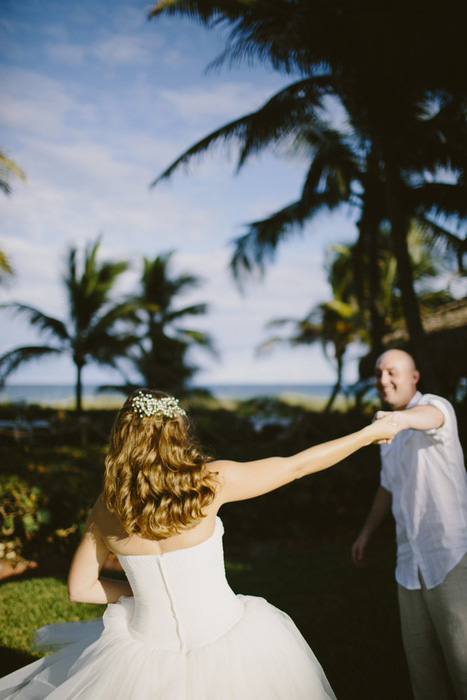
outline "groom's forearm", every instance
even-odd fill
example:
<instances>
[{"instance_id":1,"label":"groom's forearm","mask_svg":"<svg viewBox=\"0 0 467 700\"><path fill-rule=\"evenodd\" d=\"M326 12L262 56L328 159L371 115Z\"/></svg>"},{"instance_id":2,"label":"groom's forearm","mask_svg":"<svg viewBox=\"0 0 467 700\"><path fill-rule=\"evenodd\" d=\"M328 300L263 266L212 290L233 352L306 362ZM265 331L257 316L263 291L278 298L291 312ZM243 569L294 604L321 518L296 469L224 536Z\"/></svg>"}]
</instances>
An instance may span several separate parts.
<instances>
[{"instance_id":1,"label":"groom's forearm","mask_svg":"<svg viewBox=\"0 0 467 700\"><path fill-rule=\"evenodd\" d=\"M417 406L400 411L394 411L400 416L400 420L405 429L419 430L422 431L440 428L444 423L444 415L440 409L433 405L425 405L421 406Z\"/></svg>"}]
</instances>

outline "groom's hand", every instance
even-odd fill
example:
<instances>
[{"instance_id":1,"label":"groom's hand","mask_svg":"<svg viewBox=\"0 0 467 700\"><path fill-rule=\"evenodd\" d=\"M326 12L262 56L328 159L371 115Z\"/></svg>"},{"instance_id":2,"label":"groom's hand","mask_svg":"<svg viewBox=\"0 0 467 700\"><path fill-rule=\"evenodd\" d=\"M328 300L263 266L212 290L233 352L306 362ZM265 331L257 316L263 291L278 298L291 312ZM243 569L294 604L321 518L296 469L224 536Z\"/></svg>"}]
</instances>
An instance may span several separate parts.
<instances>
[{"instance_id":1,"label":"groom's hand","mask_svg":"<svg viewBox=\"0 0 467 700\"><path fill-rule=\"evenodd\" d=\"M403 423L402 416L400 411L385 411L379 410L381 411L377 411L372 420L372 422L383 419L385 417L391 415L396 423L402 427ZM375 444L391 444L392 438L390 439L384 439L376 442Z\"/></svg>"}]
</instances>

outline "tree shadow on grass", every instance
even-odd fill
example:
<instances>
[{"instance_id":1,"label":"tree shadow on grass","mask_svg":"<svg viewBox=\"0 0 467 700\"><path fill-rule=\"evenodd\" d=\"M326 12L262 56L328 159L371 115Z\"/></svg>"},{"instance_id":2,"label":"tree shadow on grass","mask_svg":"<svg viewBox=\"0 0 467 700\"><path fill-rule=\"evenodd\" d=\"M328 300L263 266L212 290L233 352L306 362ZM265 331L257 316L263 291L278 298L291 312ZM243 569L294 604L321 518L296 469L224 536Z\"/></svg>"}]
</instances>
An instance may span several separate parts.
<instances>
[{"instance_id":1,"label":"tree shadow on grass","mask_svg":"<svg viewBox=\"0 0 467 700\"><path fill-rule=\"evenodd\" d=\"M6 647L0 646L0 677L6 676L20 668L29 664L37 660L37 657L35 657L30 654Z\"/></svg>"},{"instance_id":2,"label":"tree shadow on grass","mask_svg":"<svg viewBox=\"0 0 467 700\"><path fill-rule=\"evenodd\" d=\"M394 542L381 540L372 542L368 567L362 570L356 568L351 560L349 543L324 543L294 551L261 552L227 567L228 578L235 592L263 596L271 603L290 615L321 663L338 700L413 700L400 632L396 587L394 579L395 547Z\"/></svg>"}]
</instances>

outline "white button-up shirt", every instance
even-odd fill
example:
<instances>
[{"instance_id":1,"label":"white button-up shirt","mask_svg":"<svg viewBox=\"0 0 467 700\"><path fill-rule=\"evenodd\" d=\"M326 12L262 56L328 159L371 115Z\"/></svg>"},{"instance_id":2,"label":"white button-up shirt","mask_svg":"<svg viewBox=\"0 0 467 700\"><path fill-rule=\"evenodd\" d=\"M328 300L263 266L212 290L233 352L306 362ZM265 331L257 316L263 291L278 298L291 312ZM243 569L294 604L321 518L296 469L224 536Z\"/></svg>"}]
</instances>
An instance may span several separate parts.
<instances>
[{"instance_id":1,"label":"white button-up shirt","mask_svg":"<svg viewBox=\"0 0 467 700\"><path fill-rule=\"evenodd\" d=\"M456 417L452 406L448 401L438 396L417 392L407 407L430 404L441 410L444 416L444 423L440 428L426 431L414 430L402 430L389 445L381 445L381 485L392 494L392 509L396 523L397 541L396 581L404 587L411 590L420 588L419 571L427 588L432 588L440 584L446 576L459 562L467 551L467 475L464 465L462 450L458 436Z\"/></svg>"}]
</instances>

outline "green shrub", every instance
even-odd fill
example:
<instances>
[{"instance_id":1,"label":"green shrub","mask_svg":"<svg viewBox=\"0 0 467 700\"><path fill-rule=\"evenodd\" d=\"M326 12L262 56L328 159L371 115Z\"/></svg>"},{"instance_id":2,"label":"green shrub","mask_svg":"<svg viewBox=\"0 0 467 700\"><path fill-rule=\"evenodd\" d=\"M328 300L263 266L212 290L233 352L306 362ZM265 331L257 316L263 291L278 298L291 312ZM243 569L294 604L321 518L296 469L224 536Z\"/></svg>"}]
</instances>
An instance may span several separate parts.
<instances>
[{"instance_id":1,"label":"green shrub","mask_svg":"<svg viewBox=\"0 0 467 700\"><path fill-rule=\"evenodd\" d=\"M24 479L16 475L0 476L0 492L1 536L0 555L11 561L22 553L25 543L31 540L41 527L48 524L51 519L51 512L48 507L48 499L39 486L33 486Z\"/></svg>"},{"instance_id":2,"label":"green shrub","mask_svg":"<svg viewBox=\"0 0 467 700\"><path fill-rule=\"evenodd\" d=\"M85 449L65 446L55 447L31 447L27 445L4 445L0 450L0 457L3 473L0 477L0 493L3 504L0 527L3 556L13 561L15 556L38 560L42 558L62 560L69 558L79 539L82 528L90 508L98 494L101 486L105 448L92 446Z\"/></svg>"}]
</instances>

